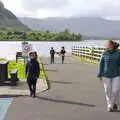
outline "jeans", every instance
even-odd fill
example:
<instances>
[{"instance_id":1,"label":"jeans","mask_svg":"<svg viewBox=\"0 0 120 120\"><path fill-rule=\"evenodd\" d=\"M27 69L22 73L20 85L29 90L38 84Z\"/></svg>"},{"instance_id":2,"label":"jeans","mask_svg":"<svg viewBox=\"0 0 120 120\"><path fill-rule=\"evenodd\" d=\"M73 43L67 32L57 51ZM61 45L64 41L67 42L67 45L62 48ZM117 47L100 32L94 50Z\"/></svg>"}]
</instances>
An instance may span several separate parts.
<instances>
[{"instance_id":1,"label":"jeans","mask_svg":"<svg viewBox=\"0 0 120 120\"><path fill-rule=\"evenodd\" d=\"M115 103L116 104L119 106L119 97L120 83L120 77L116 77L114 78L105 78L104 83L105 92L106 98L107 103L108 107L113 107Z\"/></svg>"},{"instance_id":2,"label":"jeans","mask_svg":"<svg viewBox=\"0 0 120 120\"><path fill-rule=\"evenodd\" d=\"M32 95L35 96L36 96L36 89L37 79L31 80L28 79L27 81L30 92L31 97Z\"/></svg>"},{"instance_id":3,"label":"jeans","mask_svg":"<svg viewBox=\"0 0 120 120\"><path fill-rule=\"evenodd\" d=\"M51 55L51 64L54 64L54 55Z\"/></svg>"},{"instance_id":4,"label":"jeans","mask_svg":"<svg viewBox=\"0 0 120 120\"><path fill-rule=\"evenodd\" d=\"M62 55L62 64L64 64L64 61L65 57L66 56Z\"/></svg>"}]
</instances>

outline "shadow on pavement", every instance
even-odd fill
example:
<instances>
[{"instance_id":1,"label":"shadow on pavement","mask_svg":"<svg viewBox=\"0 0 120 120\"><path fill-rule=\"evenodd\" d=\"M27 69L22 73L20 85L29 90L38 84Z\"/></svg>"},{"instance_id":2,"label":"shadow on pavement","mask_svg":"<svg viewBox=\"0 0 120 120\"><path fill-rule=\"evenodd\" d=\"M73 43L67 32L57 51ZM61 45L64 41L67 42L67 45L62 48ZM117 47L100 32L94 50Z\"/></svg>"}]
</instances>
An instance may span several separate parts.
<instances>
[{"instance_id":1,"label":"shadow on pavement","mask_svg":"<svg viewBox=\"0 0 120 120\"><path fill-rule=\"evenodd\" d=\"M49 69L45 69L45 71L57 72L59 71L56 69L51 69L47 68Z\"/></svg>"},{"instance_id":2,"label":"shadow on pavement","mask_svg":"<svg viewBox=\"0 0 120 120\"><path fill-rule=\"evenodd\" d=\"M28 95L0 95L0 98L11 98L24 97L28 97Z\"/></svg>"},{"instance_id":3,"label":"shadow on pavement","mask_svg":"<svg viewBox=\"0 0 120 120\"><path fill-rule=\"evenodd\" d=\"M74 62L66 62L63 64L59 62L57 62L53 64L47 64L50 65L60 65L73 64L77 64Z\"/></svg>"},{"instance_id":4,"label":"shadow on pavement","mask_svg":"<svg viewBox=\"0 0 120 120\"><path fill-rule=\"evenodd\" d=\"M62 81L64 82L60 81L54 81L50 80L51 83L64 84L73 84L73 82L66 82Z\"/></svg>"},{"instance_id":5,"label":"shadow on pavement","mask_svg":"<svg viewBox=\"0 0 120 120\"><path fill-rule=\"evenodd\" d=\"M37 97L38 99L47 101L51 102L62 103L67 104L76 105L88 107L92 107L92 108L97 106L95 105L89 104L81 103L73 101L69 101L56 99L50 98L41 97Z\"/></svg>"}]
</instances>

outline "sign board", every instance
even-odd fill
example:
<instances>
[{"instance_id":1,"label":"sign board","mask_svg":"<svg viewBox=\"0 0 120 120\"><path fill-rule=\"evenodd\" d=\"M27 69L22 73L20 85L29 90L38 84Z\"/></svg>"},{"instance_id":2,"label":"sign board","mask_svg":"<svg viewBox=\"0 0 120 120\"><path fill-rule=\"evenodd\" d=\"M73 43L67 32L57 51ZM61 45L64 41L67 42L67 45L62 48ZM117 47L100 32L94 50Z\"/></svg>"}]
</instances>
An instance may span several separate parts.
<instances>
[{"instance_id":1,"label":"sign board","mask_svg":"<svg viewBox=\"0 0 120 120\"><path fill-rule=\"evenodd\" d=\"M23 43L22 46L22 56L28 56L29 52L32 51L32 44L27 43Z\"/></svg>"}]
</instances>

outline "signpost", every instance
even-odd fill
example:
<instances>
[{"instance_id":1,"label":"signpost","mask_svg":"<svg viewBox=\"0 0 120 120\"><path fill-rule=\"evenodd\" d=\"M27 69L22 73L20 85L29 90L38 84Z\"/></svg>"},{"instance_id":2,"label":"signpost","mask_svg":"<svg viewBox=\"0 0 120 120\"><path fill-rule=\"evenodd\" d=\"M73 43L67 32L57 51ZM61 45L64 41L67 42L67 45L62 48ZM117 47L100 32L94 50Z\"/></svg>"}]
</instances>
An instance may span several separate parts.
<instances>
[{"instance_id":1,"label":"signpost","mask_svg":"<svg viewBox=\"0 0 120 120\"><path fill-rule=\"evenodd\" d=\"M25 64L26 59L27 61L28 59L29 54L32 50L32 44L30 44L27 42L23 42L21 48L22 46L22 51L21 52L17 52L16 55L16 62L18 62L18 59L23 59Z\"/></svg>"},{"instance_id":2,"label":"signpost","mask_svg":"<svg viewBox=\"0 0 120 120\"><path fill-rule=\"evenodd\" d=\"M23 43L22 44L22 56L24 60L24 63L27 59L28 61L28 55L31 50L32 52L32 44L27 43L29 42L25 42Z\"/></svg>"}]
</instances>

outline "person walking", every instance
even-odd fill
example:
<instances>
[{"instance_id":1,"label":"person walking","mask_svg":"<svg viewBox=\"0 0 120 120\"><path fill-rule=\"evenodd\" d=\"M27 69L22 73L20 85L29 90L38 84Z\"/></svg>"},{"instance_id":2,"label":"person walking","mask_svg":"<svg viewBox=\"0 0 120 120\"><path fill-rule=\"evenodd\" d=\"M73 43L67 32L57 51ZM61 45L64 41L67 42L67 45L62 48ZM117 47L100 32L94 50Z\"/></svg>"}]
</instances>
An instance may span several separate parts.
<instances>
[{"instance_id":1,"label":"person walking","mask_svg":"<svg viewBox=\"0 0 120 120\"><path fill-rule=\"evenodd\" d=\"M51 64L54 64L54 61L55 51L53 47L52 46L50 52L51 60Z\"/></svg>"},{"instance_id":2,"label":"person walking","mask_svg":"<svg viewBox=\"0 0 120 120\"><path fill-rule=\"evenodd\" d=\"M119 44L111 40L107 41L106 45L106 49L102 56L100 62L99 71L98 78L99 76L100 80L104 80L104 86L106 98L107 106L107 110L108 112L112 112L115 111L120 110L119 102L119 98L118 94L119 96L120 84L120 52L118 50Z\"/></svg>"},{"instance_id":3,"label":"person walking","mask_svg":"<svg viewBox=\"0 0 120 120\"><path fill-rule=\"evenodd\" d=\"M64 47L62 47L60 54L62 58L62 64L64 64L65 54L66 52Z\"/></svg>"},{"instance_id":4,"label":"person walking","mask_svg":"<svg viewBox=\"0 0 120 120\"><path fill-rule=\"evenodd\" d=\"M30 92L30 96L34 98L36 97L36 89L37 79L39 78L40 72L40 66L38 61L37 60L37 54L36 53L32 53L32 51L29 55L30 57L30 61L28 61L28 63L26 65L26 71L27 81L29 88Z\"/></svg>"}]
</instances>

